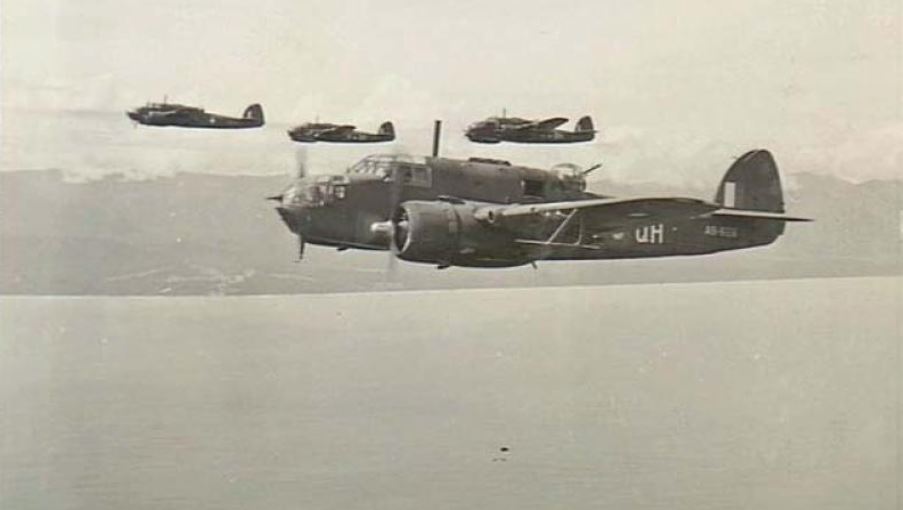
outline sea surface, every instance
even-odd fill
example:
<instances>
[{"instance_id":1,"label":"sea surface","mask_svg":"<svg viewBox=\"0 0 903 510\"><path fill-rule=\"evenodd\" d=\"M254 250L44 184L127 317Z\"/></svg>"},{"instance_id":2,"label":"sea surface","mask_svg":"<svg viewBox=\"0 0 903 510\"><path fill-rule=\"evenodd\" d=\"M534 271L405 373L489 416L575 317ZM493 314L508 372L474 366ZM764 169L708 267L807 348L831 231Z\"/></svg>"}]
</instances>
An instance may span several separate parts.
<instances>
[{"instance_id":1,"label":"sea surface","mask_svg":"<svg viewBox=\"0 0 903 510\"><path fill-rule=\"evenodd\" d=\"M901 277L716 283L244 297L94 298L2 297L0 312L0 509L191 509L647 509L900 509Z\"/></svg>"}]
</instances>

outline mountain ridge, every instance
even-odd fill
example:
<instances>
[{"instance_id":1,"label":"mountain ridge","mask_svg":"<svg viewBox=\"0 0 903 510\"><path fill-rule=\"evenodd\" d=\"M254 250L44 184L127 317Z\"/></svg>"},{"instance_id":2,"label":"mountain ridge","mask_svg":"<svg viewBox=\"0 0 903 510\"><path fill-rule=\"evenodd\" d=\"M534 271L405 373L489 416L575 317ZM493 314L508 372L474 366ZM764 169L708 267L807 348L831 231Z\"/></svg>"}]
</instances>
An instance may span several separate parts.
<instances>
[{"instance_id":1,"label":"mountain ridge","mask_svg":"<svg viewBox=\"0 0 903 510\"><path fill-rule=\"evenodd\" d=\"M769 247L700 257L580 262L541 262L538 271L527 267L504 270L454 269L438 272L431 266L403 263L389 273L388 254L312 248L303 262L295 262L295 241L265 198L285 187L291 179L284 176L219 175L183 172L150 180L133 180L124 175L69 183L61 170L0 172L0 294L69 295L152 295L281 294L383 290L584 285L900 274L901 244L900 215L903 180L872 180L857 184L833 177L811 174L793 174L794 186L786 193L787 212L817 220L811 224L791 225L777 243ZM608 195L625 196L663 192L703 198L713 190L629 184L601 179L590 183L591 189Z\"/></svg>"}]
</instances>

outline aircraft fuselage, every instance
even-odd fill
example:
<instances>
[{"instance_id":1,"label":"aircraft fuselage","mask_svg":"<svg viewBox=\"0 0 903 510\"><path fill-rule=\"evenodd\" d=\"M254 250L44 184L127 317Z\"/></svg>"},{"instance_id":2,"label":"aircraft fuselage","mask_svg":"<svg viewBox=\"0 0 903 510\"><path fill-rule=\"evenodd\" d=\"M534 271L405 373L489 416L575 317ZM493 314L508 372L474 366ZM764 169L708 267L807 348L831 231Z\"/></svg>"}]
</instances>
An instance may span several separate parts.
<instances>
[{"instance_id":1,"label":"aircraft fuselage","mask_svg":"<svg viewBox=\"0 0 903 510\"><path fill-rule=\"evenodd\" d=\"M575 132L563 130L543 130L539 129L531 130L505 130L487 130L483 131L475 130L466 132L466 137L471 141L476 143L493 144L504 142L523 143L550 144L575 143L592 141L595 136L593 132Z\"/></svg>"},{"instance_id":2,"label":"aircraft fuselage","mask_svg":"<svg viewBox=\"0 0 903 510\"><path fill-rule=\"evenodd\" d=\"M126 112L127 118L144 125L162 127L181 127L211 129L239 129L260 127L264 125L263 113L260 105L252 105L247 108L243 117L233 117L209 113L200 108L182 105L162 104L156 104L142 107Z\"/></svg>"},{"instance_id":3,"label":"aircraft fuselage","mask_svg":"<svg viewBox=\"0 0 903 510\"><path fill-rule=\"evenodd\" d=\"M395 137L392 135L360 132L356 131L348 133L336 134L293 131L288 131L289 136L293 141L309 143L321 142L340 143L377 143L393 141Z\"/></svg>"},{"instance_id":4,"label":"aircraft fuselage","mask_svg":"<svg viewBox=\"0 0 903 510\"><path fill-rule=\"evenodd\" d=\"M708 216L670 218L658 214L646 220L640 215L621 225L598 226L591 211L568 219L568 212L559 211L513 218L500 225L479 219L481 209L497 206L597 199L605 197L584 191L585 182L577 176L495 162L430 158L418 161L387 157L358 163L344 174L311 176L297 180L279 198L277 210L288 227L308 243L345 248L380 250L394 249L402 259L448 266L497 267L522 265L537 260L582 260L696 255L770 244L784 231L782 222L744 218ZM416 244L430 248L425 251L410 247ZM397 230L403 222L405 231Z\"/></svg>"}]
</instances>

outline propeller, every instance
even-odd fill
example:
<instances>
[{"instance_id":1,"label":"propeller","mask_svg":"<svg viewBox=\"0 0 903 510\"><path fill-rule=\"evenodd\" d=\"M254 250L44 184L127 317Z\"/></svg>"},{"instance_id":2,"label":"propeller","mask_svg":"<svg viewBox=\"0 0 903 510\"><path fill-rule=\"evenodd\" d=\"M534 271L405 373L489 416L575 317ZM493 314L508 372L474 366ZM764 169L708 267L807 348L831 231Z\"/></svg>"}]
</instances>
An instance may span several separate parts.
<instances>
[{"instance_id":1,"label":"propeller","mask_svg":"<svg viewBox=\"0 0 903 510\"><path fill-rule=\"evenodd\" d=\"M402 199L403 189L403 184L401 176L397 171L399 169L395 166L389 182L388 205L388 213L386 216L390 224L389 237L389 258L387 262L387 272L389 279L393 280L397 278L398 255L398 249L396 241L399 232L398 231L402 226L402 217L399 210ZM404 229L408 223L404 220Z\"/></svg>"},{"instance_id":2,"label":"propeller","mask_svg":"<svg viewBox=\"0 0 903 510\"><path fill-rule=\"evenodd\" d=\"M296 168L296 177L299 179L306 177L308 164L308 153L306 147L298 147L295 152ZM303 260L305 248L305 241L303 236L299 233L297 234L298 250L298 261Z\"/></svg>"},{"instance_id":3,"label":"propeller","mask_svg":"<svg viewBox=\"0 0 903 510\"><path fill-rule=\"evenodd\" d=\"M296 178L304 178L307 174L307 167L308 155L307 148L302 146L297 148L295 153L296 169Z\"/></svg>"},{"instance_id":4,"label":"propeller","mask_svg":"<svg viewBox=\"0 0 903 510\"><path fill-rule=\"evenodd\" d=\"M297 263L303 260L305 248L305 240L301 234L297 234L298 250L298 257L296 261Z\"/></svg>"},{"instance_id":5,"label":"propeller","mask_svg":"<svg viewBox=\"0 0 903 510\"><path fill-rule=\"evenodd\" d=\"M398 167L393 165L392 173L388 181L389 187L387 197L386 228L388 236L389 246L387 265L387 275L389 280L397 280L398 272L398 254L399 250L397 241L399 234L407 236L407 221L401 206L404 199L404 180L398 171ZM405 148L400 144L393 147L392 154L398 156L406 154ZM437 135L440 128L437 124L433 135Z\"/></svg>"}]
</instances>

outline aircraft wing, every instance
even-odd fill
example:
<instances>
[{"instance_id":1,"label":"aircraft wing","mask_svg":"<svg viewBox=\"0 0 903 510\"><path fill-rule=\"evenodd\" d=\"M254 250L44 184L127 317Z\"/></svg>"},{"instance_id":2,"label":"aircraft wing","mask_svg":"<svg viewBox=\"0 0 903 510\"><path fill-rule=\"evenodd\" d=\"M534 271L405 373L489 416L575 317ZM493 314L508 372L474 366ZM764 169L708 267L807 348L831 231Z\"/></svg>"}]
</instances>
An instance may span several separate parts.
<instances>
[{"instance_id":1,"label":"aircraft wing","mask_svg":"<svg viewBox=\"0 0 903 510\"><path fill-rule=\"evenodd\" d=\"M544 203L503 206L489 206L478 209L475 214L477 219L494 221L499 219L521 217L532 215L541 215L569 213L573 211L579 211L598 226L621 226L631 221L661 219L682 219L702 216L756 219L790 222L805 222L813 221L809 218L790 216L780 212L760 211L724 208L718 204L698 199L678 197L640 197L636 198L606 198Z\"/></svg>"},{"instance_id":2,"label":"aircraft wing","mask_svg":"<svg viewBox=\"0 0 903 510\"><path fill-rule=\"evenodd\" d=\"M171 109L167 110L153 111L149 114L156 117L168 117L176 115L184 114L188 110L180 109Z\"/></svg>"},{"instance_id":3,"label":"aircraft wing","mask_svg":"<svg viewBox=\"0 0 903 510\"><path fill-rule=\"evenodd\" d=\"M318 134L337 135L341 135L349 133L355 130L357 126L351 125L341 125L319 131Z\"/></svg>"},{"instance_id":4,"label":"aircraft wing","mask_svg":"<svg viewBox=\"0 0 903 510\"><path fill-rule=\"evenodd\" d=\"M568 122L568 119L563 117L555 117L548 119L526 123L510 127L509 129L516 130L538 129L541 130L552 130Z\"/></svg>"},{"instance_id":5,"label":"aircraft wing","mask_svg":"<svg viewBox=\"0 0 903 510\"><path fill-rule=\"evenodd\" d=\"M515 241L520 244L534 246L541 250L553 246L565 246L571 248L598 250L601 246L592 241L595 235L607 232L627 229L643 224L673 220L687 219L710 214L720 209L721 205L692 198L670 197L641 197L637 198L601 198L545 203L502 206L487 206L477 209L474 213L476 220L510 230L515 234L530 231L531 217L544 221L551 221L557 224L553 233L546 239L535 239L529 234ZM580 240L575 243L561 243L561 236L575 220L580 222Z\"/></svg>"},{"instance_id":6,"label":"aircraft wing","mask_svg":"<svg viewBox=\"0 0 903 510\"><path fill-rule=\"evenodd\" d=\"M501 206L489 206L478 209L475 213L477 219L492 221L535 215L567 213L578 210L599 227L616 227L635 221L662 218L674 219L689 218L710 213L720 209L720 205L699 199L675 197L640 197L638 198L606 198L544 203Z\"/></svg>"}]
</instances>

